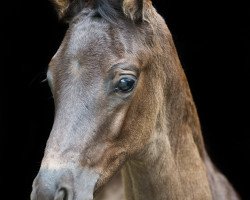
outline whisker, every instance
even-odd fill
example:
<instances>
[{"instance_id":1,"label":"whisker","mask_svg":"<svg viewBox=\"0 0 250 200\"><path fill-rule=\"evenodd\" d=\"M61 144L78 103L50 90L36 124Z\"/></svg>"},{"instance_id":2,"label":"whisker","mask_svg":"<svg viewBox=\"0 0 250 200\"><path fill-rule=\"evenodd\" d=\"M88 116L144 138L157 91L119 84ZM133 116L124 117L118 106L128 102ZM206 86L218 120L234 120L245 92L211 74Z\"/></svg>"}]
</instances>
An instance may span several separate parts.
<instances>
[{"instance_id":1,"label":"whisker","mask_svg":"<svg viewBox=\"0 0 250 200\"><path fill-rule=\"evenodd\" d=\"M37 73L29 83L30 88L33 84L37 83L38 80L39 82L39 83L43 83L47 81L44 81L47 80L47 76L44 80L44 77L46 76L46 72L44 71ZM43 81L40 82L40 80L43 79Z\"/></svg>"},{"instance_id":2,"label":"whisker","mask_svg":"<svg viewBox=\"0 0 250 200\"><path fill-rule=\"evenodd\" d=\"M43 83L44 83L48 81L47 77L40 82Z\"/></svg>"}]
</instances>

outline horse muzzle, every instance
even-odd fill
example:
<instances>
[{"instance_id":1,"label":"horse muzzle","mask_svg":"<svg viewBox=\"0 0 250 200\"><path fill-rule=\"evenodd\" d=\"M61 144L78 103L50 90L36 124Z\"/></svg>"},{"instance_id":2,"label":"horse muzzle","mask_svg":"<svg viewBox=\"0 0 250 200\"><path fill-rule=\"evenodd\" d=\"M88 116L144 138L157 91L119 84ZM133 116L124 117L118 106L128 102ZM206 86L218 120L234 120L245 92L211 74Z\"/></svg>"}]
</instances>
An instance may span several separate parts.
<instances>
[{"instance_id":1,"label":"horse muzzle","mask_svg":"<svg viewBox=\"0 0 250 200\"><path fill-rule=\"evenodd\" d=\"M31 195L31 200L92 200L94 191L99 175L91 170L85 169L81 170L73 168L74 169L56 169L52 170L46 169L41 169L38 174L33 183L33 189Z\"/></svg>"}]
</instances>

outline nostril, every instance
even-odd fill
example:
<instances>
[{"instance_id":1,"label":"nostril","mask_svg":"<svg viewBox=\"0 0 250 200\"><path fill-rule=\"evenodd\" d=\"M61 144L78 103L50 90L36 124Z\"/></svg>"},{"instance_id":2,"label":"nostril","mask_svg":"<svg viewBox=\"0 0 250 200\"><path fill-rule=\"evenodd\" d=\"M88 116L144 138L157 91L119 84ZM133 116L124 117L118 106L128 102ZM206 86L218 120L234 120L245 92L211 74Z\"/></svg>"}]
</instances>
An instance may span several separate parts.
<instances>
[{"instance_id":1,"label":"nostril","mask_svg":"<svg viewBox=\"0 0 250 200\"><path fill-rule=\"evenodd\" d=\"M55 195L54 200L68 200L67 197L67 190L65 188L61 188L61 189L57 191Z\"/></svg>"},{"instance_id":2,"label":"nostril","mask_svg":"<svg viewBox=\"0 0 250 200\"><path fill-rule=\"evenodd\" d=\"M55 195L54 200L72 200L72 194L68 188L64 187L63 187L58 190L57 191Z\"/></svg>"},{"instance_id":3,"label":"nostril","mask_svg":"<svg viewBox=\"0 0 250 200\"><path fill-rule=\"evenodd\" d=\"M57 191L55 195L54 200L67 200L67 191L65 189L61 189Z\"/></svg>"}]
</instances>

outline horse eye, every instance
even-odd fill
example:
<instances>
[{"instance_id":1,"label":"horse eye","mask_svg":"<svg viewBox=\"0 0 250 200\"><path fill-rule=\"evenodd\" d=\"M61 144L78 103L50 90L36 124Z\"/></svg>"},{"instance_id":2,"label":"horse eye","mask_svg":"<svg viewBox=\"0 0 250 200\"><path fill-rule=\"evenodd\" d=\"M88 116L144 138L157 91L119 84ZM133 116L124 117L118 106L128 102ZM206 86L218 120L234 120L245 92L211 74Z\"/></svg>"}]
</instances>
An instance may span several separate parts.
<instances>
[{"instance_id":1,"label":"horse eye","mask_svg":"<svg viewBox=\"0 0 250 200\"><path fill-rule=\"evenodd\" d=\"M127 78L124 78L120 79L117 85L116 90L116 91L125 92L129 92L133 90L135 83L135 79L126 77Z\"/></svg>"}]
</instances>

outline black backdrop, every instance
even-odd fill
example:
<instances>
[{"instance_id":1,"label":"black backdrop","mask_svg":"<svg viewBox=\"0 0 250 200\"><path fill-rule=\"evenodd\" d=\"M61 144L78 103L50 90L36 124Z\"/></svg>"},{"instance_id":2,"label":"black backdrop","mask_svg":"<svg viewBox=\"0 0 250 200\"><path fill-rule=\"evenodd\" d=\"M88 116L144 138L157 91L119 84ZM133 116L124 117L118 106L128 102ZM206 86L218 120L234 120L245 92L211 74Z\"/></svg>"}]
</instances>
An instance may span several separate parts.
<instances>
[{"instance_id":1,"label":"black backdrop","mask_svg":"<svg viewBox=\"0 0 250 200\"><path fill-rule=\"evenodd\" d=\"M154 4L166 20L173 35L181 61L188 77L198 110L208 151L217 166L230 180L244 199L250 199L249 186L248 182L250 166L250 143L249 112L250 48L250 10L246 3L239 1L197 1L173 0L159 1L155 0ZM59 23L52 5L46 0L7 1L1 3L1 68L0 73L1 77L0 108L0 163L1 167L0 176L1 199L28 199L31 188L32 180L36 174L43 154L43 150L53 122L53 101L47 83L42 83L50 59L56 51L68 26Z\"/></svg>"}]
</instances>

